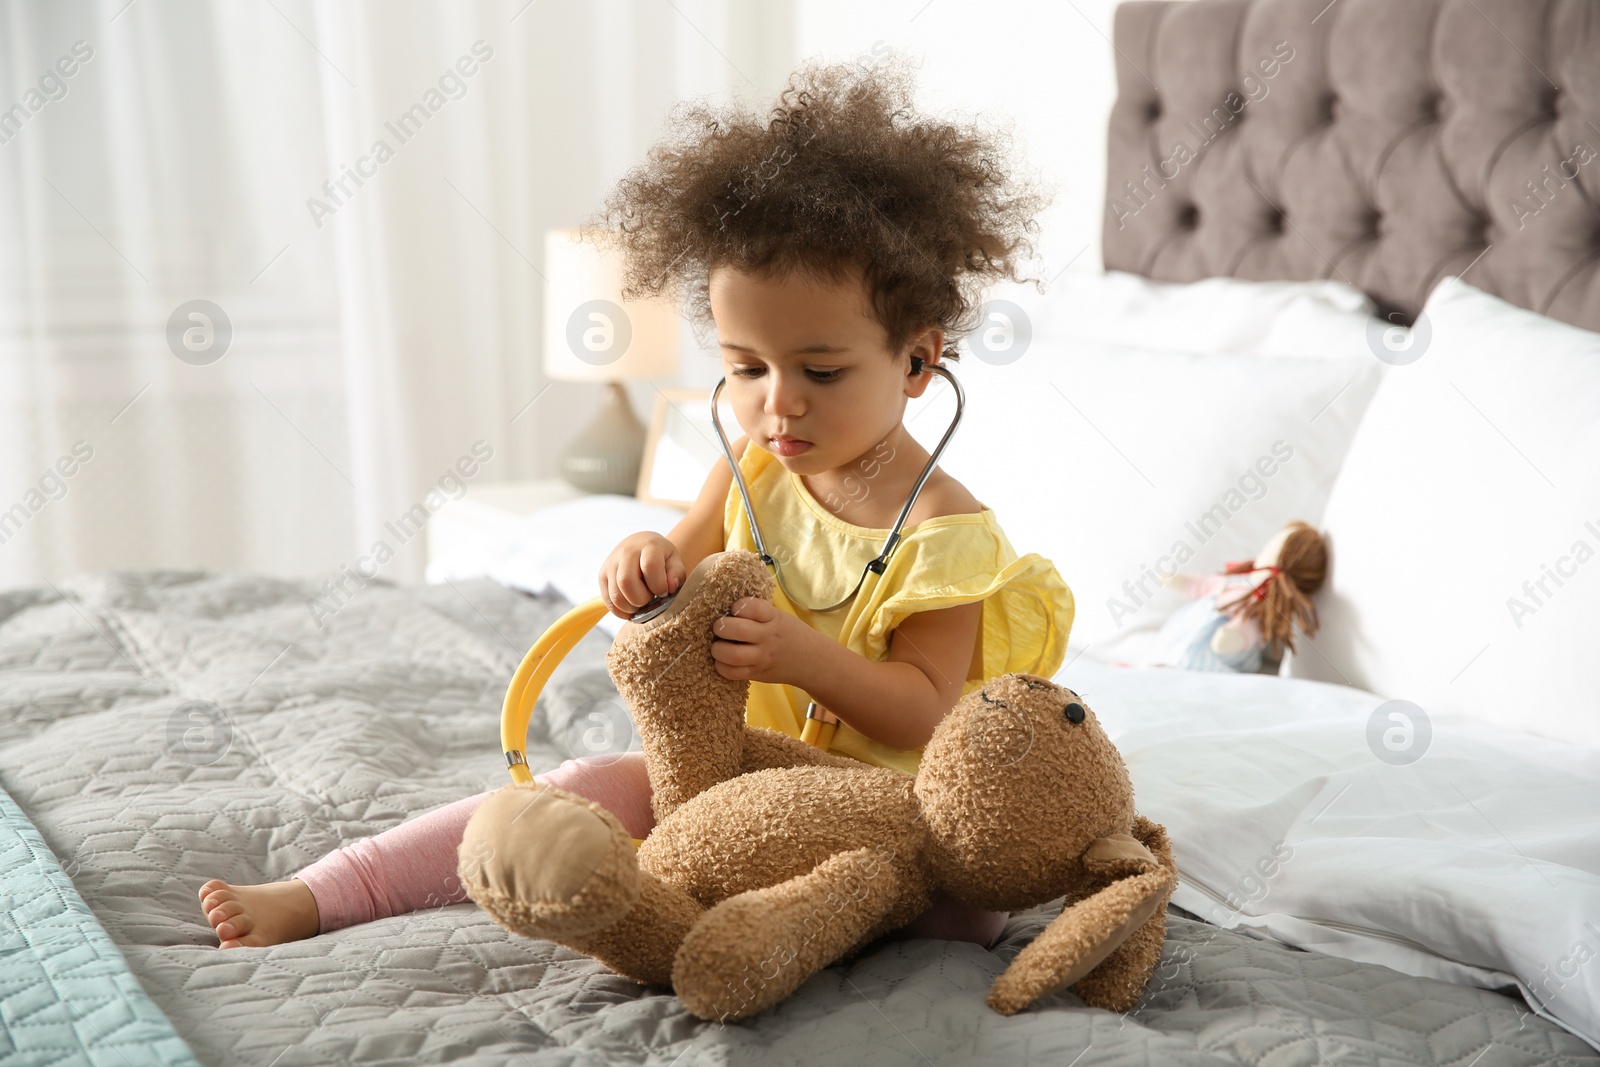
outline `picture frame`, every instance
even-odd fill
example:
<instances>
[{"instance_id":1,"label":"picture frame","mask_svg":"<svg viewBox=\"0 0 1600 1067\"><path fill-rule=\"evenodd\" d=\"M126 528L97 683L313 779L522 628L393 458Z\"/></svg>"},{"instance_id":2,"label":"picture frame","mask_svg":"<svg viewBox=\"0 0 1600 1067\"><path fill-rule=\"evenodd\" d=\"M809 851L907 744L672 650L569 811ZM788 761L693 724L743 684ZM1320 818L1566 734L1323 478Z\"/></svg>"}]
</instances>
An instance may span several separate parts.
<instances>
[{"instance_id":1,"label":"picture frame","mask_svg":"<svg viewBox=\"0 0 1600 1067\"><path fill-rule=\"evenodd\" d=\"M642 502L665 505L688 510L714 466L726 462L709 411L711 389L667 388L658 390L646 439L635 496ZM719 404L719 417L731 443L740 433L729 402L724 398Z\"/></svg>"}]
</instances>

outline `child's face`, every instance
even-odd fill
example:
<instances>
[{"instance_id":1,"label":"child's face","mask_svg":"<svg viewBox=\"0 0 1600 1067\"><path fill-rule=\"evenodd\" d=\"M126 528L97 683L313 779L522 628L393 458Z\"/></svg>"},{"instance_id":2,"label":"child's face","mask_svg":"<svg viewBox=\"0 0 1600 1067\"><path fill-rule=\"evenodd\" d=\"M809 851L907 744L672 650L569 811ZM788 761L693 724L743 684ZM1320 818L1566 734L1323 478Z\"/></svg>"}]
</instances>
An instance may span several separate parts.
<instances>
[{"instance_id":1,"label":"child's face","mask_svg":"<svg viewBox=\"0 0 1600 1067\"><path fill-rule=\"evenodd\" d=\"M926 329L897 353L890 349L884 328L871 314L865 281L858 272L840 283L795 274L781 280L719 267L708 277L709 296L727 379L724 395L729 397L742 430L752 442L777 456L786 469L798 474L815 474L850 465L891 435L900 424L908 397L920 396L933 375L909 376L911 354L935 363L943 343L942 330ZM780 437L794 438L805 444L785 444Z\"/></svg>"}]
</instances>

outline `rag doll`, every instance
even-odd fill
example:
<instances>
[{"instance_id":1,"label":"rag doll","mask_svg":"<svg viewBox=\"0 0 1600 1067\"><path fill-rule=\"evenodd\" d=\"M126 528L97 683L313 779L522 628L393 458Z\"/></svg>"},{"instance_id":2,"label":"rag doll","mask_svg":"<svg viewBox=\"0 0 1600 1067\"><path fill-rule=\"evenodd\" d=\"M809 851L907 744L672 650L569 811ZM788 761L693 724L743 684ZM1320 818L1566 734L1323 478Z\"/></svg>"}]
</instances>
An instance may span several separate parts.
<instances>
[{"instance_id":1,"label":"rag doll","mask_svg":"<svg viewBox=\"0 0 1600 1067\"><path fill-rule=\"evenodd\" d=\"M1293 521L1278 531L1253 561L1228 563L1220 575L1177 574L1167 581L1192 601L1166 622L1158 636L1155 664L1197 670L1255 672L1278 662L1285 647L1293 651L1296 628L1308 637L1317 633L1318 619L1311 595L1321 588L1327 572L1327 548L1319 532L1305 522Z\"/></svg>"}]
</instances>

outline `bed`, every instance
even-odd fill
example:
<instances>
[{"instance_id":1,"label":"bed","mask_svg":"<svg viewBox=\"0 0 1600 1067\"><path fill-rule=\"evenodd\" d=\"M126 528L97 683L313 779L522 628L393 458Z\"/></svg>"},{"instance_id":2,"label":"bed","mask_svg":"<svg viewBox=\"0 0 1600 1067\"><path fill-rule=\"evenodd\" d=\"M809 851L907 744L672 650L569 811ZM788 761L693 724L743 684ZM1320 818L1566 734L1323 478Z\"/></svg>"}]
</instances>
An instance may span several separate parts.
<instances>
[{"instance_id":1,"label":"bed","mask_svg":"<svg viewBox=\"0 0 1600 1067\"><path fill-rule=\"evenodd\" d=\"M1013 914L997 944L885 941L752 1019L725 1026L694 1019L669 993L643 989L575 952L511 936L470 904L448 905L267 949L218 951L195 889L219 876L235 883L284 879L332 849L503 781L497 718L507 679L532 641L581 596L586 567L565 546L665 518L579 504L401 588L376 581L332 615L312 611L318 583L205 572L112 572L0 593L0 856L8 916L0 968L1 1057L9 1064L810 1063L1600 1064L1600 853L1588 814L1600 809L1600 744L1583 744L1594 701L1569 704L1573 720L1498 723L1430 696L1429 756L1406 766L1373 757L1368 729L1390 703L1375 692L1420 692L1381 651L1330 645L1321 667L1291 661L1290 677L1208 675L1117 666L1137 659L1162 605L1130 596L1125 620L1109 601L1137 583L1146 548L1126 541L1145 520L1131 503L1104 543L1029 505L1026 487L966 478L1005 503L1001 518L1019 548L1045 547L1078 593L1080 625L1062 681L1081 689L1130 763L1141 811L1169 826L1184 881L1172 898L1163 961L1139 1005L1123 1015L1086 1008L1069 990L1009 1019L985 1006L991 982L1060 909ZM1182 418L1150 394L1112 420L1120 365L1189 395L1228 373L1247 383L1265 441L1275 404L1316 430L1296 429L1294 462L1208 541L1195 564L1250 544L1273 507L1290 506L1355 531L1361 514L1339 477L1360 458L1388 383L1367 322L1413 328L1435 318L1436 348L1463 334L1434 295L1461 277L1572 334L1600 328L1592 171L1518 228L1500 191L1543 151L1600 111L1600 7L1592 2L1129 2L1116 11L1119 97L1111 122L1105 259L1124 304L1086 288L1031 311L1035 359L1065 345L1081 416L1064 468L1082 492L1183 483L1186 516L1220 495L1201 470L1167 466L1120 437L1117 427ZM608 627L576 646L533 716L527 758L536 772L572 756L640 747L604 668ZM1170 156L1170 142L1223 105L1237 123L1147 195L1116 210L1129 182ZM1326 615L1354 627L1369 594L1344 571ZM1536 609L1575 612L1566 638L1547 625L1544 643L1584 641L1581 592ZM981 359L963 371L977 419L997 369ZM1091 309L1120 346L1090 351ZM955 440L987 444L1005 427L978 422ZM1508 639L1462 671L1495 671ZM1291 341L1349 350L1281 357ZM1244 439L1227 464L1250 464L1261 441ZM994 469L981 451L957 452L951 463ZM1334 550L1359 561L1359 539L1341 533ZM1292 39L1271 78L1256 64ZM1588 684L1575 657L1553 673Z\"/></svg>"},{"instance_id":2,"label":"bed","mask_svg":"<svg viewBox=\"0 0 1600 1067\"><path fill-rule=\"evenodd\" d=\"M68 906L19 899L8 866L7 1062L53 1063L81 1040L86 1063L183 1063L242 1064L594 1062L1070 1062L1075 1058L1161 1063L1317 1062L1318 1058L1425 1064L1600 1062L1600 1057L1512 996L1308 951L1209 924L1174 908L1163 963L1142 1004L1124 1016L1088 1009L1066 992L1010 1019L983 1005L988 985L1052 915L1050 908L1013 916L995 948L930 940L896 942L818 975L781 1006L736 1026L698 1022L668 994L645 991L575 952L511 936L470 905L445 906L274 948L221 952L195 906L195 888L209 876L249 883L286 877L328 850L500 781L495 720L506 677L566 601L525 595L484 580L370 590L318 629L307 606L316 586L240 576L166 572L90 577L0 599L6 718L0 779L38 829L33 855ZM529 763L548 767L577 752L594 708L606 700L605 636L595 631L564 662L530 738ZM82 928L96 921L116 948L80 946ZM38 978L14 970L20 952L42 957ZM1103 706L1118 703L1087 675L1080 684Z\"/></svg>"}]
</instances>

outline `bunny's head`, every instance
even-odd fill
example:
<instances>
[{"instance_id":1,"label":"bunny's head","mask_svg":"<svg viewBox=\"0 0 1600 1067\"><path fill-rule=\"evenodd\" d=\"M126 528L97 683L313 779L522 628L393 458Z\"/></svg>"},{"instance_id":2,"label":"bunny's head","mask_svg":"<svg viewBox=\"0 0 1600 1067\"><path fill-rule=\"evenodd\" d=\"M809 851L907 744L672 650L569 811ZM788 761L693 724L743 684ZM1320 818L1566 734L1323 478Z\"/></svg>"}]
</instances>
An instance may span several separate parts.
<instances>
[{"instance_id":1,"label":"bunny's head","mask_svg":"<svg viewBox=\"0 0 1600 1067\"><path fill-rule=\"evenodd\" d=\"M929 855L943 888L971 905L992 910L1020 910L1046 903L1081 886L1088 878L1085 854L1102 839L1129 832L1136 814L1131 781L1121 756L1081 697L1069 689L1031 674L1015 673L994 678L962 698L940 724L924 748L914 786L932 840Z\"/></svg>"}]
</instances>

